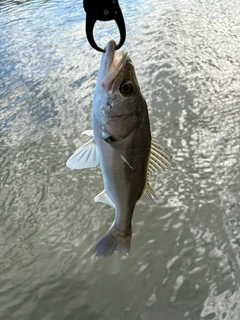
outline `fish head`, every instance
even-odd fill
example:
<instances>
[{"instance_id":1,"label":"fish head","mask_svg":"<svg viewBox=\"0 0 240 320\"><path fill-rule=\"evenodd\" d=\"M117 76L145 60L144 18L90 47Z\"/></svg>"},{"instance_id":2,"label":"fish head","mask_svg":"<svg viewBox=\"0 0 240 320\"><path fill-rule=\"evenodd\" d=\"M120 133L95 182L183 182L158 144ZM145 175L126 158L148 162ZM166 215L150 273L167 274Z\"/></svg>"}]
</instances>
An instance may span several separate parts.
<instances>
[{"instance_id":1,"label":"fish head","mask_svg":"<svg viewBox=\"0 0 240 320\"><path fill-rule=\"evenodd\" d=\"M140 90L132 61L126 52L122 51L120 53L116 53L115 47L116 45L114 41L110 41L107 45L105 52L103 54L98 75L97 84L94 96L93 105L93 113L98 122L101 124L103 131L103 136L109 136L115 140L120 140L125 138L133 132L141 123L143 115L143 108L147 105L142 95Z\"/></svg>"}]
</instances>

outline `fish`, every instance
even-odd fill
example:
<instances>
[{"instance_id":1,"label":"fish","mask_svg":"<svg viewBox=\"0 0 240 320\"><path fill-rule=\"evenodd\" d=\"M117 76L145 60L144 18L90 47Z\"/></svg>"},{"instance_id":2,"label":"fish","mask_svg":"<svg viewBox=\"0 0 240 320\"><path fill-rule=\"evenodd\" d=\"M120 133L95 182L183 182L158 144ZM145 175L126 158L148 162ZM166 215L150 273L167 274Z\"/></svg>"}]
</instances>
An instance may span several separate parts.
<instances>
[{"instance_id":1,"label":"fish","mask_svg":"<svg viewBox=\"0 0 240 320\"><path fill-rule=\"evenodd\" d=\"M131 247L132 225L131 221L136 204L153 204L157 197L149 182L149 176L154 173L171 167L171 157L165 148L160 145L156 139L151 136L150 123L147 104L141 92L136 75L134 66L128 54L124 50L119 53L115 52L116 44L112 39L108 43L102 56L92 103L92 129L82 133L91 136L91 140L75 151L65 164L72 169L92 168L100 165L105 189L94 198L94 202L102 202L114 208L115 212L115 218L111 226L95 245L94 252L98 257L108 257L116 250L129 254Z\"/></svg>"}]
</instances>

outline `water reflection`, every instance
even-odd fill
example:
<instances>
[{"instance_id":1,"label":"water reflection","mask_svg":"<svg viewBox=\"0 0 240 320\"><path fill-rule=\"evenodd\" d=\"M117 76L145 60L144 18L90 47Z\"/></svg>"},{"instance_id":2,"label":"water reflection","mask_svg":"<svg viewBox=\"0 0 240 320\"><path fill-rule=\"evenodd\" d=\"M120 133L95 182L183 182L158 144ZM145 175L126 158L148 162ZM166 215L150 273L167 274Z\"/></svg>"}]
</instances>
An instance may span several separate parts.
<instances>
[{"instance_id":1,"label":"water reflection","mask_svg":"<svg viewBox=\"0 0 240 320\"><path fill-rule=\"evenodd\" d=\"M90 107L100 56L86 43L84 14L81 1L28 1L18 5L11 1L1 1L0 94L0 135L1 139L0 182L1 186L0 201L1 288L2 298L1 317L5 319L69 319L166 319L239 319L239 273L240 197L239 160L240 148L239 85L239 18L237 1L218 2L196 1L151 1L147 3L142 1L121 4L127 26L126 48L131 54L143 93L148 103L153 135L169 148L174 156L175 169L153 177L151 183L160 199L151 207L137 206L133 219L133 238L131 255L127 257L117 253L109 259L96 259L92 254L93 246L112 221L113 210L101 204L94 204L91 199L102 190L102 177L98 169L75 172L65 168L65 161L76 148L86 141L80 132L91 127ZM104 26L100 24L96 28L96 37L105 44L109 33L116 34L111 24Z\"/></svg>"}]
</instances>

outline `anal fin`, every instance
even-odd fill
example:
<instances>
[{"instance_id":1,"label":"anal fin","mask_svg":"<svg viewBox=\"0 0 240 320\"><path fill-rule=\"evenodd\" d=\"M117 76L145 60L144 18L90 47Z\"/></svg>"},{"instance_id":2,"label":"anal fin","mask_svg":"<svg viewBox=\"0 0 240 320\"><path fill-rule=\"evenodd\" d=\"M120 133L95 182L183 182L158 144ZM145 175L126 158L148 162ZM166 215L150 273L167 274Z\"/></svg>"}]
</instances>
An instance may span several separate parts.
<instances>
[{"instance_id":1,"label":"anal fin","mask_svg":"<svg viewBox=\"0 0 240 320\"><path fill-rule=\"evenodd\" d=\"M109 197L105 190L104 190L94 198L94 202L101 202L113 207L113 208L115 207L113 203Z\"/></svg>"},{"instance_id":2,"label":"anal fin","mask_svg":"<svg viewBox=\"0 0 240 320\"><path fill-rule=\"evenodd\" d=\"M88 136L93 137L94 135L93 130L86 130L81 133L84 134Z\"/></svg>"}]
</instances>

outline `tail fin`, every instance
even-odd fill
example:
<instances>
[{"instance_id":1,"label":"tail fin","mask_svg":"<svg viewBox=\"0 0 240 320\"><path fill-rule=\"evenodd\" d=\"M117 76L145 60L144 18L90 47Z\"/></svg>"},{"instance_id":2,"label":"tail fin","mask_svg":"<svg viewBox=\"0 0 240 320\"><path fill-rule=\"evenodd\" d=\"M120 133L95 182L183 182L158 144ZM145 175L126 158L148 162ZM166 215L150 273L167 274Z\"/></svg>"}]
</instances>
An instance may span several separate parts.
<instances>
[{"instance_id":1,"label":"tail fin","mask_svg":"<svg viewBox=\"0 0 240 320\"><path fill-rule=\"evenodd\" d=\"M121 251L126 253L127 254L131 253L130 252L131 244L131 231L127 234L123 234L118 231L114 228L111 227L103 236L97 243L94 249L94 252L97 256L102 257L106 257L112 255L115 250Z\"/></svg>"}]
</instances>

